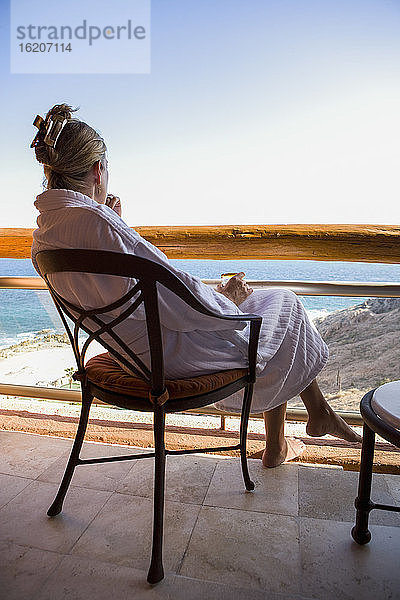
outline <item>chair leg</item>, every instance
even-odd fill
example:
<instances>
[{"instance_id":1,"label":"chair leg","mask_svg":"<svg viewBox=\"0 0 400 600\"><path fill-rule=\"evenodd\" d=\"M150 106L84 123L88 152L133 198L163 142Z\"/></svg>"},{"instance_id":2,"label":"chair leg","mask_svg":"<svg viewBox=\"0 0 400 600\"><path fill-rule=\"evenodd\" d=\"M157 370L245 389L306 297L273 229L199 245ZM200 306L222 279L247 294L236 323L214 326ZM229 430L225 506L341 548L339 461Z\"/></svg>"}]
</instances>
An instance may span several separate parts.
<instances>
[{"instance_id":1,"label":"chair leg","mask_svg":"<svg viewBox=\"0 0 400 600\"><path fill-rule=\"evenodd\" d=\"M247 432L251 403L253 388L253 384L249 384L245 390L241 415L240 434L240 445L241 461L242 471L246 489L248 491L254 490L254 483L251 481L248 469L247 458Z\"/></svg>"},{"instance_id":2,"label":"chair leg","mask_svg":"<svg viewBox=\"0 0 400 600\"><path fill-rule=\"evenodd\" d=\"M154 410L154 431L155 453L154 493L153 539L151 563L148 574L147 581L152 584L157 583L163 579L164 575L162 556L163 538L164 504L165 470L166 457L165 446L165 411L163 406L156 406Z\"/></svg>"},{"instance_id":3,"label":"chair leg","mask_svg":"<svg viewBox=\"0 0 400 600\"><path fill-rule=\"evenodd\" d=\"M369 516L370 512L374 505L370 500L371 493L375 438L375 432L364 423L360 471L359 478L358 495L355 501L356 513L356 523L351 532L353 539L359 544L367 544L371 539L371 534L368 528Z\"/></svg>"},{"instance_id":4,"label":"chair leg","mask_svg":"<svg viewBox=\"0 0 400 600\"><path fill-rule=\"evenodd\" d=\"M55 499L47 512L47 516L55 516L61 512L64 499L70 484L75 468L78 463L80 453L87 426L90 409L93 398L90 393L85 390L82 390L82 404L80 418L78 427L67 466L57 494Z\"/></svg>"}]
</instances>

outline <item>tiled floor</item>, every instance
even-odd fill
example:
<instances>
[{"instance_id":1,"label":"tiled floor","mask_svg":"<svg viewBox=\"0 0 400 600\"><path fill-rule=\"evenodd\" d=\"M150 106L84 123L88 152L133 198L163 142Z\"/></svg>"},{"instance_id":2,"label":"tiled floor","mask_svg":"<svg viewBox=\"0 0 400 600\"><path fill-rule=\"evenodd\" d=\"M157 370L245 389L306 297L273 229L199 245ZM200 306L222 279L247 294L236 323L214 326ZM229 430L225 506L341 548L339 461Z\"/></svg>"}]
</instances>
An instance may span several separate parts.
<instances>
[{"instance_id":1,"label":"tiled floor","mask_svg":"<svg viewBox=\"0 0 400 600\"><path fill-rule=\"evenodd\" d=\"M253 493L245 493L238 459L199 455L167 457L166 517L164 552L165 580L153 587L145 583L149 562L152 519L152 460L80 466L76 472L61 515L51 519L46 516L46 511L56 492L72 441L0 430L0 597L9 600L59 600L148 599L169 600L347 599L380 600L400 598L400 514L377 511L371 515L372 542L363 548L353 542L350 533L354 516L353 504L357 486L357 473L345 472L340 469L290 464L271 470L262 469L260 461L250 460L250 471L256 486ZM400 477L377 474L374 478L374 500L400 505ZM126 453L127 448L87 443L84 454L94 456Z\"/></svg>"}]
</instances>

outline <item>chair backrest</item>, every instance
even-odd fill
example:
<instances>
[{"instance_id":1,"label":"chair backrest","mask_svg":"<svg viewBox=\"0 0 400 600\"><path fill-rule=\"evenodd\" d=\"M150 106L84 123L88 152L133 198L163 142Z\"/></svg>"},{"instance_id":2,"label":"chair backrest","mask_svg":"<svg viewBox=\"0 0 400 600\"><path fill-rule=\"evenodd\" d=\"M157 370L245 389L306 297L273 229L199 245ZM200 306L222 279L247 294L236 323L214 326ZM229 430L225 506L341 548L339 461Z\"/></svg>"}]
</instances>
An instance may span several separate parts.
<instances>
[{"instance_id":1,"label":"chair backrest","mask_svg":"<svg viewBox=\"0 0 400 600\"><path fill-rule=\"evenodd\" d=\"M65 327L73 349L79 372L83 374L85 353L90 343L95 339L121 362L151 385L151 394L156 398L162 396L165 391L164 361L157 288L158 282L178 296L199 313L220 319L240 321L241 317L217 314L205 307L192 293L187 286L166 267L153 261L132 255L98 250L72 249L70 250L47 250L39 252L36 256L37 264L50 292ZM132 279L132 286L125 295L110 304L89 310L85 310L68 301L51 285L48 275L61 272L70 272L120 276ZM151 364L150 371L131 348L127 346L114 329L144 303ZM106 324L100 317L128 303L130 304L116 317ZM128 357L130 361L102 339L101 335L107 333ZM80 349L79 342L80 329L89 335ZM88 319L97 325L97 329L89 328L87 324ZM69 327L66 316L74 322L73 332ZM244 320L249 320L250 315L243 315Z\"/></svg>"}]
</instances>

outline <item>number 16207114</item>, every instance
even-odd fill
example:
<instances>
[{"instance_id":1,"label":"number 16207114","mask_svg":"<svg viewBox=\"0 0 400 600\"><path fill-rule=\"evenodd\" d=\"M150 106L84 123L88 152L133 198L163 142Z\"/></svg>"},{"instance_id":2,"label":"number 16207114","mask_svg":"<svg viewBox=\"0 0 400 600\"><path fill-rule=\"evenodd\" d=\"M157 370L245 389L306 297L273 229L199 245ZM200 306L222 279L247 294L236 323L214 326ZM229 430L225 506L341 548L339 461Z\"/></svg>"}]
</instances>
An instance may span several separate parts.
<instances>
[{"instance_id":1,"label":"number 16207114","mask_svg":"<svg viewBox=\"0 0 400 600\"><path fill-rule=\"evenodd\" d=\"M25 52L27 53L32 52L36 53L57 52L71 52L72 48L71 43L65 44L66 43L42 42L36 42L32 43L19 43L20 52Z\"/></svg>"}]
</instances>

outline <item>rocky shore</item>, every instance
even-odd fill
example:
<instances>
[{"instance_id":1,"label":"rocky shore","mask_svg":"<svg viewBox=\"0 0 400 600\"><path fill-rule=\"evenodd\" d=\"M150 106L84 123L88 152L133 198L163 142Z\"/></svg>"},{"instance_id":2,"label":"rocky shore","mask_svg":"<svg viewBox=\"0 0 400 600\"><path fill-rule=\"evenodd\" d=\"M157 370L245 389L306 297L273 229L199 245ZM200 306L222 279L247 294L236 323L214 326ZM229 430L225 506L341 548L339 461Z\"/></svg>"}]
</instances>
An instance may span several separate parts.
<instances>
[{"instance_id":1,"label":"rocky shore","mask_svg":"<svg viewBox=\"0 0 400 600\"><path fill-rule=\"evenodd\" d=\"M50 332L49 330L41 330L31 339L24 340L17 344L12 345L8 347L0 349L0 360L9 358L25 353L36 351L41 349L58 348L62 348L69 344L69 341L66 333L59 334Z\"/></svg>"},{"instance_id":2,"label":"rocky shore","mask_svg":"<svg viewBox=\"0 0 400 600\"><path fill-rule=\"evenodd\" d=\"M319 376L319 384L328 397L333 407L344 410L357 410L362 396L367 391L389 381L400 379L400 350L399 346L400 328L400 298L374 298L344 310L336 311L323 318L316 319L314 323L329 347L330 355L328 363Z\"/></svg>"}]
</instances>

